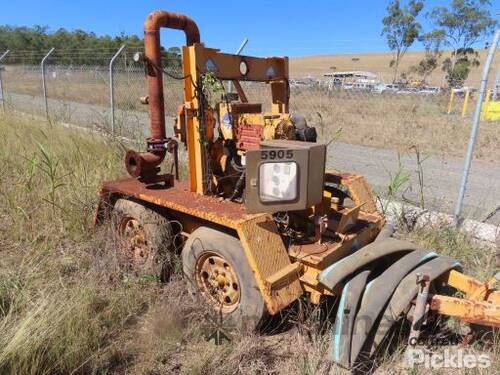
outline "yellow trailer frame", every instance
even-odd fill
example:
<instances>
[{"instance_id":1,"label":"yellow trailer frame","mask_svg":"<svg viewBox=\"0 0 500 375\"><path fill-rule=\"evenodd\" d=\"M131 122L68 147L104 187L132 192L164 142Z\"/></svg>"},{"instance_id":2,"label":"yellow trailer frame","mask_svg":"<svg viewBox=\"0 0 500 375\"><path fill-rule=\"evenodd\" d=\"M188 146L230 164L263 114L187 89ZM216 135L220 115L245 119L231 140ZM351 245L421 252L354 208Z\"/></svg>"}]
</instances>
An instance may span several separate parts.
<instances>
[{"instance_id":1,"label":"yellow trailer frame","mask_svg":"<svg viewBox=\"0 0 500 375\"><path fill-rule=\"evenodd\" d=\"M138 153L129 149L126 156L127 171L135 177L103 183L100 193L101 197L95 216L95 224L110 217L115 202L121 198L132 199L165 211L166 216L181 223L184 236L188 237L199 227L206 226L231 235L240 240L248 263L253 273L267 310L271 314L276 314L297 299L306 291L313 303L319 303L321 296L339 294L342 285L335 286L333 290L328 290L317 280L320 272L373 241L382 229L386 219L377 211L372 194L364 178L357 175L333 171L325 174L325 181L335 184L346 191L353 202L353 208L335 208L330 192L325 191L323 202L300 213L309 223L318 214L336 214L337 220L336 238L322 244L321 235L315 243L285 247L276 223L270 214L247 214L243 204L225 201L207 194L205 177L206 151L203 146L213 134L201 120L197 91L202 83L202 75L213 73L218 79L234 81L236 89L241 92L240 80L265 82L271 86L272 114L287 114L289 100L288 61L286 57L259 58L220 53L217 49L207 48L199 42L199 33L193 21L185 16L164 12L153 12L145 22L146 58L146 70L150 96L145 99L150 108L152 137L147 139L148 153ZM185 30L188 42L183 48L184 102L179 114L179 134L184 134L188 153L189 183L174 182L171 175L157 175L168 145L165 132L159 32L160 26ZM485 284L455 271L450 271L442 278L443 282L464 292L467 299L439 296L432 296L431 309L467 321L499 326L500 317L500 294L493 289L499 275Z\"/></svg>"},{"instance_id":2,"label":"yellow trailer frame","mask_svg":"<svg viewBox=\"0 0 500 375\"><path fill-rule=\"evenodd\" d=\"M375 211L362 213L364 225L353 229L338 241L320 244L323 250L319 255L316 247L292 248L290 257L274 222L270 214L247 214L243 205L228 201L221 201L215 197L201 195L191 191L186 183L180 182L169 188L157 189L146 186L136 179L127 178L120 180L105 182L101 187L99 205L94 219L95 225L110 217L114 202L120 198L133 199L165 209L168 217L178 221L182 224L184 235L187 236L200 226L207 226L236 236L240 239L248 262L253 271L267 309L270 314L276 314L301 296L305 292L311 293L313 302L318 303L321 295L333 295L317 282L317 274L334 262L372 241L379 232L384 223L383 217ZM332 173L327 174L329 179L340 182L354 198L354 204L363 204L374 209L375 206L363 177L350 174Z\"/></svg>"}]
</instances>

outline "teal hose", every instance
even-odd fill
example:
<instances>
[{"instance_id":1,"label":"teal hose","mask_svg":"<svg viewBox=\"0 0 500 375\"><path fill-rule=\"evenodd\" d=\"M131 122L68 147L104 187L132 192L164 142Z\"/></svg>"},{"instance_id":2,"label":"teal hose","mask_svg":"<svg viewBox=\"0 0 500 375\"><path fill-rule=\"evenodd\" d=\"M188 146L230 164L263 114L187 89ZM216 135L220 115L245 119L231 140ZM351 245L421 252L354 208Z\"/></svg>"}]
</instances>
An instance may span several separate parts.
<instances>
[{"instance_id":1,"label":"teal hose","mask_svg":"<svg viewBox=\"0 0 500 375\"><path fill-rule=\"evenodd\" d=\"M346 284L342 292L335 321L335 327L332 331L332 357L335 362L345 368L350 368L351 364L350 354L352 333L356 315L371 270L365 270L360 272L350 280Z\"/></svg>"}]
</instances>

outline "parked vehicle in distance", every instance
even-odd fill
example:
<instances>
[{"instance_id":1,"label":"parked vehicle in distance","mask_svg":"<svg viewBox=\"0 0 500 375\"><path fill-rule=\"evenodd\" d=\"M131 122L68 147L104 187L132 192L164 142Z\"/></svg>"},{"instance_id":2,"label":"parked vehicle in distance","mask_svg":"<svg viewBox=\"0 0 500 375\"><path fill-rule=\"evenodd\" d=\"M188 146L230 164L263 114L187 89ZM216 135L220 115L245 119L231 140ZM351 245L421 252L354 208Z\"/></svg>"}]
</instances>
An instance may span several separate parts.
<instances>
[{"instance_id":1,"label":"parked vehicle in distance","mask_svg":"<svg viewBox=\"0 0 500 375\"><path fill-rule=\"evenodd\" d=\"M386 91L387 91L387 86L389 86L383 83L380 83L373 87L371 90L372 93L381 94Z\"/></svg>"},{"instance_id":2,"label":"parked vehicle in distance","mask_svg":"<svg viewBox=\"0 0 500 375\"><path fill-rule=\"evenodd\" d=\"M368 82L355 82L353 85L353 90L360 91L371 91L374 87L375 86L374 83Z\"/></svg>"},{"instance_id":3,"label":"parked vehicle in distance","mask_svg":"<svg viewBox=\"0 0 500 375\"><path fill-rule=\"evenodd\" d=\"M295 79L291 79L290 78L289 83L291 87L310 87L318 85L318 80L312 77L307 77L305 78Z\"/></svg>"},{"instance_id":4,"label":"parked vehicle in distance","mask_svg":"<svg viewBox=\"0 0 500 375\"><path fill-rule=\"evenodd\" d=\"M385 91L394 93L400 90L401 90L402 86L400 84L394 83L393 84L389 84L385 85Z\"/></svg>"},{"instance_id":5,"label":"parked vehicle in distance","mask_svg":"<svg viewBox=\"0 0 500 375\"><path fill-rule=\"evenodd\" d=\"M418 92L421 94L428 94L433 95L440 94L442 91L440 87L425 87Z\"/></svg>"},{"instance_id":6,"label":"parked vehicle in distance","mask_svg":"<svg viewBox=\"0 0 500 375\"><path fill-rule=\"evenodd\" d=\"M316 84L327 89L328 91L332 91L338 89L349 91L368 92L374 94L427 95L437 95L443 93L443 88L436 86L426 86L423 82L416 86L410 84L401 82L385 83L371 78L365 78L359 73L355 74L351 72L341 72L337 73L328 73L329 79L316 81L315 83L310 83L306 82L307 78L300 80L290 80L290 85L295 87L299 86L312 85ZM468 88L453 89L460 97Z\"/></svg>"}]
</instances>

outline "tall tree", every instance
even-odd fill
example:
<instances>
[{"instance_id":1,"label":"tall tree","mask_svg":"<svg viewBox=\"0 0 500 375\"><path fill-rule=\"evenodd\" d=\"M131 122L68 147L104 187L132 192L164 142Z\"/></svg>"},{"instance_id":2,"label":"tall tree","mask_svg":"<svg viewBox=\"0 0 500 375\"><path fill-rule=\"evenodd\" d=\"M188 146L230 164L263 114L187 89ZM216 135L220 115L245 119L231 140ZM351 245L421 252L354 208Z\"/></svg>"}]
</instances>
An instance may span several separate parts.
<instances>
[{"instance_id":1,"label":"tall tree","mask_svg":"<svg viewBox=\"0 0 500 375\"><path fill-rule=\"evenodd\" d=\"M433 22L436 28L435 32L442 33L445 46L450 47L452 51L450 56L443 61L443 71L446 72L446 79L450 87L461 87L468 76L472 67L479 65L478 52L473 48L480 40L492 33L497 24L496 20L492 18L490 12L487 8L490 4L489 0L452 0L450 7L444 7L440 6L433 8L433 10L427 14L428 18Z\"/></svg>"},{"instance_id":2,"label":"tall tree","mask_svg":"<svg viewBox=\"0 0 500 375\"><path fill-rule=\"evenodd\" d=\"M441 30L437 30L421 35L418 40L424 45L425 50L425 54L421 61L417 64L413 66L409 69L411 73L415 73L420 76L421 80L425 83L430 75L439 65L439 60L442 55L441 45L442 46L444 38L444 34Z\"/></svg>"},{"instance_id":3,"label":"tall tree","mask_svg":"<svg viewBox=\"0 0 500 375\"><path fill-rule=\"evenodd\" d=\"M382 34L386 36L388 46L393 51L395 55L393 60L391 60L390 65L393 69L393 82L396 81L400 63L405 54L408 49L414 42L418 38L421 31L421 25L416 18L423 8L424 4L422 0L410 0L406 6L402 7L399 0L392 0L387 7L387 14L382 21L383 25Z\"/></svg>"}]
</instances>

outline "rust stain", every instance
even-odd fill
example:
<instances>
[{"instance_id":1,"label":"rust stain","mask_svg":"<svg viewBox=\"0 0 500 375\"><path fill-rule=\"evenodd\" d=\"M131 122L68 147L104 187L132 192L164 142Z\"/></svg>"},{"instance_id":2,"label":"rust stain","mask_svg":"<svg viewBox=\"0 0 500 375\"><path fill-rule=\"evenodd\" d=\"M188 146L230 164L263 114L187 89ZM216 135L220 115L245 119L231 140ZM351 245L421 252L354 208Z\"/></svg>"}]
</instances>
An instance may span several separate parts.
<instances>
[{"instance_id":1,"label":"rust stain","mask_svg":"<svg viewBox=\"0 0 500 375\"><path fill-rule=\"evenodd\" d=\"M269 215L264 214L262 215L256 215L252 220L248 220L240 225L238 229L238 234L244 248L246 256L252 269L256 278L257 284L263 296L268 312L272 315L277 313L301 296L303 291L298 278L288 279L286 283L274 286L276 288L270 288L266 280L277 273L282 272L290 266L291 262L275 223Z\"/></svg>"},{"instance_id":2,"label":"rust stain","mask_svg":"<svg viewBox=\"0 0 500 375\"><path fill-rule=\"evenodd\" d=\"M238 229L239 224L252 219L264 215L262 214L247 214L244 205L229 201L222 201L215 197L201 195L190 191L186 182L178 182L172 187L166 187L159 185L147 186L135 179L127 178L127 179L105 182L101 188L103 193L117 193L127 197L133 197L163 207L201 218L205 220L229 227L234 229Z\"/></svg>"},{"instance_id":3,"label":"rust stain","mask_svg":"<svg viewBox=\"0 0 500 375\"><path fill-rule=\"evenodd\" d=\"M500 291L492 291L488 296L487 301L491 303L495 303L500 305Z\"/></svg>"},{"instance_id":4,"label":"rust stain","mask_svg":"<svg viewBox=\"0 0 500 375\"><path fill-rule=\"evenodd\" d=\"M477 324L500 327L500 306L497 304L485 302L467 300L446 296L436 295L431 298L430 308L441 314L452 316L464 321Z\"/></svg>"}]
</instances>

